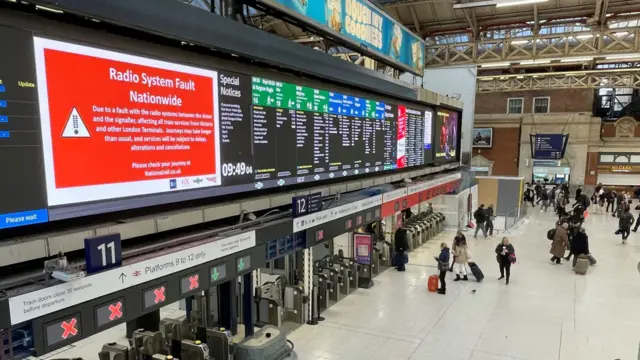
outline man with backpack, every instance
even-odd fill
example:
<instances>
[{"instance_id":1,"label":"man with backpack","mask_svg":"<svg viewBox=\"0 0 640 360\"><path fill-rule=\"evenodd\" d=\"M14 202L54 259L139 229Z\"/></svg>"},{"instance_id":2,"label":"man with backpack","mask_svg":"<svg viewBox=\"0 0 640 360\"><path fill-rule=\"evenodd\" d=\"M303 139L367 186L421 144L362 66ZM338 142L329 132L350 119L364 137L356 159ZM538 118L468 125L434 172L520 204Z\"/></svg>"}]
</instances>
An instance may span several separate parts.
<instances>
[{"instance_id":1,"label":"man with backpack","mask_svg":"<svg viewBox=\"0 0 640 360\"><path fill-rule=\"evenodd\" d=\"M625 205L625 199L624 192L622 191L617 194L616 199L616 206L615 210L612 215L614 217L620 217L623 212L623 208Z\"/></svg>"},{"instance_id":2,"label":"man with backpack","mask_svg":"<svg viewBox=\"0 0 640 360\"><path fill-rule=\"evenodd\" d=\"M483 234L486 239L487 235L485 227L486 215L484 207L484 204L481 204L479 208L475 211L473 215L476 222L476 229L473 237L477 239L478 231L482 230Z\"/></svg>"}]
</instances>

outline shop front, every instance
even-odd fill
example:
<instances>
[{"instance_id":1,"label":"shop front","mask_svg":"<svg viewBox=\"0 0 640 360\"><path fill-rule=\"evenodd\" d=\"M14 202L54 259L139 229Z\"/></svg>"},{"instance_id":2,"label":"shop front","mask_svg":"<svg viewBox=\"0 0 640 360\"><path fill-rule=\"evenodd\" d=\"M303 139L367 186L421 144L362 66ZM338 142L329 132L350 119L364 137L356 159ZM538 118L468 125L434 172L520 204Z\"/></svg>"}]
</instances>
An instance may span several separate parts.
<instances>
[{"instance_id":1,"label":"shop front","mask_svg":"<svg viewBox=\"0 0 640 360\"><path fill-rule=\"evenodd\" d=\"M561 184L569 182L571 169L567 160L563 159L561 160L533 160L532 177L533 181L538 181L546 183L552 183Z\"/></svg>"},{"instance_id":2,"label":"shop front","mask_svg":"<svg viewBox=\"0 0 640 360\"><path fill-rule=\"evenodd\" d=\"M597 181L603 185L616 186L636 186L640 185L640 153L601 153L599 155L597 169Z\"/></svg>"}]
</instances>

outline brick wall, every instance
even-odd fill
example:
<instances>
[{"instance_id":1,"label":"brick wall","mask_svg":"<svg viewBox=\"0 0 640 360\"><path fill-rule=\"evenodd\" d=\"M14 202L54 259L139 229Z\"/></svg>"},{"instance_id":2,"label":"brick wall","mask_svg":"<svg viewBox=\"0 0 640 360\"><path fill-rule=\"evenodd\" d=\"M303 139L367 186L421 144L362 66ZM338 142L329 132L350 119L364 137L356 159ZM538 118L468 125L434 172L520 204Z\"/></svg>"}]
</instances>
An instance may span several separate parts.
<instances>
[{"instance_id":1,"label":"brick wall","mask_svg":"<svg viewBox=\"0 0 640 360\"><path fill-rule=\"evenodd\" d=\"M599 152L588 152L587 157L587 166L586 164L584 183L586 185L596 185L598 172L597 171ZM594 175L590 175L591 171L594 171Z\"/></svg>"},{"instance_id":2,"label":"brick wall","mask_svg":"<svg viewBox=\"0 0 640 360\"><path fill-rule=\"evenodd\" d=\"M493 127L493 144L492 148L473 148L473 155L479 154L489 160L494 162L492 170L492 175L497 176L518 176L518 165L517 161L518 157L519 145L520 127Z\"/></svg>"},{"instance_id":3,"label":"brick wall","mask_svg":"<svg viewBox=\"0 0 640 360\"><path fill-rule=\"evenodd\" d=\"M580 112L591 113L593 108L594 93L592 89L564 89L562 90L547 90L529 91L482 93L476 94L475 109L475 114L507 114L507 98L524 98L523 113L532 113L533 97L550 97L550 112Z\"/></svg>"}]
</instances>

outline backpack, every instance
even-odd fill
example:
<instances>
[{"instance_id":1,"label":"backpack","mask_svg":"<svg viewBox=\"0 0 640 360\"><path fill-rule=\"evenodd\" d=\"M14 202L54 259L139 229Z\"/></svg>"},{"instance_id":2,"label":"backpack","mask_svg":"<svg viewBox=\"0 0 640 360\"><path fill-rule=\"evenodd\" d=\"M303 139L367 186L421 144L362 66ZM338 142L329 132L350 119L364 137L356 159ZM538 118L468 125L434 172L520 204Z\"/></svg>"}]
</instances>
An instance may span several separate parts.
<instances>
[{"instance_id":1,"label":"backpack","mask_svg":"<svg viewBox=\"0 0 640 360\"><path fill-rule=\"evenodd\" d=\"M555 228L548 230L547 234L547 238L550 240L553 240L555 236L556 230Z\"/></svg>"}]
</instances>

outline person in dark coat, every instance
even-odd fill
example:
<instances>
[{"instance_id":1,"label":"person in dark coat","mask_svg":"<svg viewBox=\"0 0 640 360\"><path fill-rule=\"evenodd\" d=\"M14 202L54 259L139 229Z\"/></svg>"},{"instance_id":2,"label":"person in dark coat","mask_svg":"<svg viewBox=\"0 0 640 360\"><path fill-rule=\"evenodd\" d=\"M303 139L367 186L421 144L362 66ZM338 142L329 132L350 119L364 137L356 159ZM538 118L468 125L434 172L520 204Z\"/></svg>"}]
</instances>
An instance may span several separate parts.
<instances>
[{"instance_id":1,"label":"person in dark coat","mask_svg":"<svg viewBox=\"0 0 640 360\"><path fill-rule=\"evenodd\" d=\"M617 197L616 191L614 190L608 190L605 196L607 204L606 209L607 214L609 212L609 208L611 208L611 211L614 212L615 208L614 202L616 201Z\"/></svg>"},{"instance_id":2,"label":"person in dark coat","mask_svg":"<svg viewBox=\"0 0 640 360\"><path fill-rule=\"evenodd\" d=\"M630 212L630 208L625 208L623 213L619 216L619 229L615 233L622 235L622 244L626 244L626 241L630 233L631 226L632 226L635 220L633 216Z\"/></svg>"},{"instance_id":3,"label":"person in dark coat","mask_svg":"<svg viewBox=\"0 0 640 360\"><path fill-rule=\"evenodd\" d=\"M394 247L396 259L396 269L399 271L406 271L404 257L405 256L405 252L409 250L408 242L407 233L406 229L402 228L398 228L395 233L394 240Z\"/></svg>"},{"instance_id":4,"label":"person in dark coat","mask_svg":"<svg viewBox=\"0 0 640 360\"><path fill-rule=\"evenodd\" d=\"M577 186L579 187L576 190L575 195L575 199L578 200L578 199L582 194L583 190L581 186Z\"/></svg>"},{"instance_id":5,"label":"person in dark coat","mask_svg":"<svg viewBox=\"0 0 640 360\"><path fill-rule=\"evenodd\" d=\"M625 192L621 191L617 194L615 201L616 201L616 207L612 215L614 217L618 217L622 215L623 211L622 207L623 207L625 202L624 197L624 193Z\"/></svg>"},{"instance_id":6,"label":"person in dark coat","mask_svg":"<svg viewBox=\"0 0 640 360\"><path fill-rule=\"evenodd\" d=\"M590 255L589 248L588 237L584 228L582 226L574 236L570 244L570 251L574 256L572 266L572 268L575 268L577 260L580 255Z\"/></svg>"},{"instance_id":7,"label":"person in dark coat","mask_svg":"<svg viewBox=\"0 0 640 360\"><path fill-rule=\"evenodd\" d=\"M486 210L485 213L485 233L489 233L489 236L493 236L493 230L494 228L493 221L495 217L494 209L493 204L490 204Z\"/></svg>"},{"instance_id":8,"label":"person in dark coat","mask_svg":"<svg viewBox=\"0 0 640 360\"><path fill-rule=\"evenodd\" d=\"M440 288L438 288L437 293L442 295L446 294L446 273L449 267L450 255L450 250L446 243L442 242L440 246L441 250L439 256L435 257L438 262L439 278L440 284Z\"/></svg>"},{"instance_id":9,"label":"person in dark coat","mask_svg":"<svg viewBox=\"0 0 640 360\"><path fill-rule=\"evenodd\" d=\"M506 283L508 286L510 279L510 272L511 264L510 254L515 254L514 248L507 237L503 237L502 241L497 245L495 250L496 256L499 266L501 276L500 276L499 280L505 278L505 271L506 273Z\"/></svg>"},{"instance_id":10,"label":"person in dark coat","mask_svg":"<svg viewBox=\"0 0 640 360\"><path fill-rule=\"evenodd\" d=\"M474 238L477 238L478 232L480 230L482 230L483 234L486 239L487 235L485 227L486 215L484 207L484 204L481 204L478 209L477 208L473 215L476 222L476 229L474 234Z\"/></svg>"}]
</instances>

